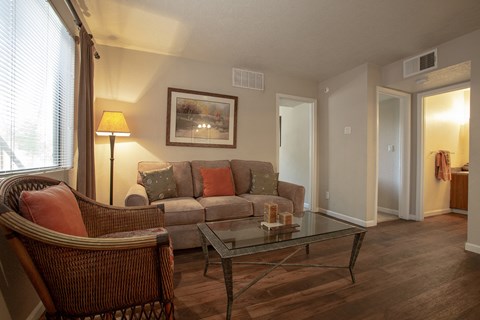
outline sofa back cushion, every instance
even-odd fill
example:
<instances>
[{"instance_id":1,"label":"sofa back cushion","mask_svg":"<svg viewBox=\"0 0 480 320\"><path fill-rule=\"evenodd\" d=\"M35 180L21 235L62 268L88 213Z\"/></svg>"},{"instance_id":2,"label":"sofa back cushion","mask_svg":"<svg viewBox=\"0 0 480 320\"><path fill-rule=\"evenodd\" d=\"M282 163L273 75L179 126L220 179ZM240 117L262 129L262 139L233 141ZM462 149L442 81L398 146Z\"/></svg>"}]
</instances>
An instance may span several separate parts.
<instances>
[{"instance_id":1,"label":"sofa back cushion","mask_svg":"<svg viewBox=\"0 0 480 320\"><path fill-rule=\"evenodd\" d=\"M193 197L193 189L192 172L190 162L186 161L178 162L170 162L148 161L142 161L138 163L138 171L140 172L149 171L167 168L168 166L172 165L173 169L173 175L175 180L177 193L178 197ZM139 172L137 175L137 183L142 184L142 178Z\"/></svg>"},{"instance_id":2,"label":"sofa back cushion","mask_svg":"<svg viewBox=\"0 0 480 320\"><path fill-rule=\"evenodd\" d=\"M230 162L227 160L211 160L213 161L205 160L195 160L191 162L192 174L193 178L194 196L196 198L203 196L203 181L201 173L199 168L215 168L230 167Z\"/></svg>"},{"instance_id":3,"label":"sofa back cushion","mask_svg":"<svg viewBox=\"0 0 480 320\"><path fill-rule=\"evenodd\" d=\"M270 173L274 174L273 165L269 162L258 161L248 160L231 160L230 162L235 185L235 190L237 195L245 194L250 192L251 186L251 181L252 177L251 175L251 171Z\"/></svg>"}]
</instances>

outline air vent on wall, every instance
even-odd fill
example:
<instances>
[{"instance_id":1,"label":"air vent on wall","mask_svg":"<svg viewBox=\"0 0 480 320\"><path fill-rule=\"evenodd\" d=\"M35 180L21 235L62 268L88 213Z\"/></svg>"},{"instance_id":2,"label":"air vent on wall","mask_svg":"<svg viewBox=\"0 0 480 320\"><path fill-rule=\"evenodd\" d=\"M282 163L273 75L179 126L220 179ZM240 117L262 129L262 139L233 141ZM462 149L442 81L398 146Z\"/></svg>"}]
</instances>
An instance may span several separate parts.
<instances>
[{"instance_id":1,"label":"air vent on wall","mask_svg":"<svg viewBox=\"0 0 480 320\"><path fill-rule=\"evenodd\" d=\"M262 73L245 70L236 68L232 68L232 84L234 87L238 87L251 89L258 90L264 90L264 74Z\"/></svg>"},{"instance_id":2,"label":"air vent on wall","mask_svg":"<svg viewBox=\"0 0 480 320\"><path fill-rule=\"evenodd\" d=\"M435 49L430 51L414 57L406 60L403 63L403 74L404 78L406 78L418 74L437 68L437 49Z\"/></svg>"}]
</instances>

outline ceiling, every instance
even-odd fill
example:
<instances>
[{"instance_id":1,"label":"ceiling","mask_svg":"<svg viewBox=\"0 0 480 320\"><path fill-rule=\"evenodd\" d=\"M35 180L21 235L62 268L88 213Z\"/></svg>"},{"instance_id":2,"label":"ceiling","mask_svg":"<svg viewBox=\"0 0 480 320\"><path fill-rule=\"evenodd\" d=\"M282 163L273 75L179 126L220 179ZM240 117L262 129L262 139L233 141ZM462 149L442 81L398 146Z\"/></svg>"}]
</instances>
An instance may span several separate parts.
<instances>
[{"instance_id":1,"label":"ceiling","mask_svg":"<svg viewBox=\"0 0 480 320\"><path fill-rule=\"evenodd\" d=\"M271 72L320 82L364 63L372 63L382 66L419 53L440 44L480 28L480 0L264 0L72 0L82 19L98 44L169 55L263 72Z\"/></svg>"}]
</instances>

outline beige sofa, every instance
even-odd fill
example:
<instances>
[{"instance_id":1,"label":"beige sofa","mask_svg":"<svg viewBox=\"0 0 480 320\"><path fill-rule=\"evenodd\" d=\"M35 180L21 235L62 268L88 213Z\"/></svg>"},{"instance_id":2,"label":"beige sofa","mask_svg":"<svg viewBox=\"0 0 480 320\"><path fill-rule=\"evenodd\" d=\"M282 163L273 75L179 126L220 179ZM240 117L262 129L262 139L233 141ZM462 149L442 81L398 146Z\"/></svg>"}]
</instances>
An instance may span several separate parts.
<instances>
[{"instance_id":1,"label":"beige sofa","mask_svg":"<svg viewBox=\"0 0 480 320\"><path fill-rule=\"evenodd\" d=\"M264 203L269 202L277 203L279 207L279 212L303 212L305 190L303 186L281 181L278 181L278 196L251 194L251 171L275 173L272 164L268 162L241 160L217 160L213 161L195 160L196 161L170 162L138 162L137 184L130 188L125 199L125 206L140 206L150 204L140 176L140 172L162 169L171 165L176 186L177 197L155 201L151 204L163 203L165 207L165 225L171 235L174 248L179 249L200 247L200 237L196 226L198 222L238 219L263 215ZM235 196L222 196L204 197L202 177L200 168L221 168L230 167L234 182Z\"/></svg>"}]
</instances>

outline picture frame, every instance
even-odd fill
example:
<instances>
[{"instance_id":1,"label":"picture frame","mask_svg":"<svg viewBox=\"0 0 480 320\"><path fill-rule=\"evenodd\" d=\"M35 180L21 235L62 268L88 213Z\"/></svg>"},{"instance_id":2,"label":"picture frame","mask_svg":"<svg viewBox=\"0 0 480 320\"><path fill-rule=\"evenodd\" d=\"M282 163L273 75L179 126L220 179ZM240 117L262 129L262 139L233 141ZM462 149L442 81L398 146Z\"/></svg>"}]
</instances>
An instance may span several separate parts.
<instances>
[{"instance_id":1,"label":"picture frame","mask_svg":"<svg viewBox=\"0 0 480 320\"><path fill-rule=\"evenodd\" d=\"M217 148L236 148L238 97L234 96L190 90L175 88L168 88L167 108L166 143L167 146L208 147Z\"/></svg>"}]
</instances>

